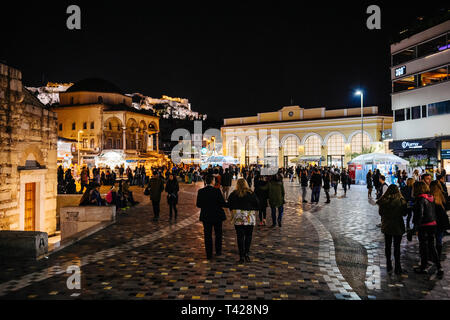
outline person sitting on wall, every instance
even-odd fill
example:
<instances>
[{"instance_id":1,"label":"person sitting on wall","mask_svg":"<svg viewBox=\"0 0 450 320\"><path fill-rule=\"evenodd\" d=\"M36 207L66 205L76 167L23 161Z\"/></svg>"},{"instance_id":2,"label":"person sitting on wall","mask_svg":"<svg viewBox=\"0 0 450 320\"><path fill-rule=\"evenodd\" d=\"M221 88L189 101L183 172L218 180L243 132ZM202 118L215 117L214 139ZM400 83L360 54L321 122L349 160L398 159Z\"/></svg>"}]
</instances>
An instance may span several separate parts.
<instances>
[{"instance_id":1,"label":"person sitting on wall","mask_svg":"<svg viewBox=\"0 0 450 320\"><path fill-rule=\"evenodd\" d=\"M76 186L75 181L72 177L67 183L65 187L65 193L68 194L76 194Z\"/></svg>"},{"instance_id":2,"label":"person sitting on wall","mask_svg":"<svg viewBox=\"0 0 450 320\"><path fill-rule=\"evenodd\" d=\"M94 182L95 183L90 183L87 187L80 201L80 206L101 206L105 205L105 203L100 194L100 185Z\"/></svg>"}]
</instances>

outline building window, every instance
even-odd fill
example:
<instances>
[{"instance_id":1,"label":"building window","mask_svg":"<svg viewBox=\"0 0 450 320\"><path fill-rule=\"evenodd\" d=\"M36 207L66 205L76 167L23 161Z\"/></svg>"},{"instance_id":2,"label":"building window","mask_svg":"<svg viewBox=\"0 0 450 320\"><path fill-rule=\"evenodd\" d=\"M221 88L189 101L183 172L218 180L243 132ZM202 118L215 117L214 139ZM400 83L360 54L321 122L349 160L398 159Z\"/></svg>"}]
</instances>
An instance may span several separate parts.
<instances>
[{"instance_id":1,"label":"building window","mask_svg":"<svg viewBox=\"0 0 450 320\"><path fill-rule=\"evenodd\" d=\"M94 129L94 122L91 122L90 125L90 129Z\"/></svg>"},{"instance_id":2,"label":"building window","mask_svg":"<svg viewBox=\"0 0 450 320\"><path fill-rule=\"evenodd\" d=\"M63 127L62 123L60 123L59 126L59 131L62 131Z\"/></svg>"},{"instance_id":3,"label":"building window","mask_svg":"<svg viewBox=\"0 0 450 320\"><path fill-rule=\"evenodd\" d=\"M230 156L231 156L234 158L239 159L240 157L240 148L241 144L239 140L235 138L236 139L233 139L230 145L229 152Z\"/></svg>"},{"instance_id":4,"label":"building window","mask_svg":"<svg viewBox=\"0 0 450 320\"><path fill-rule=\"evenodd\" d=\"M110 129L112 132L112 125L110 121L108 124L109 131Z\"/></svg>"},{"instance_id":5,"label":"building window","mask_svg":"<svg viewBox=\"0 0 450 320\"><path fill-rule=\"evenodd\" d=\"M395 110L394 113L394 121L397 122L404 121L405 119L405 109L398 109L400 110Z\"/></svg>"},{"instance_id":6,"label":"building window","mask_svg":"<svg viewBox=\"0 0 450 320\"><path fill-rule=\"evenodd\" d=\"M351 143L351 147L352 153L360 153L362 152L361 147L362 141L363 143L363 148L367 148L370 147L370 139L368 135L364 133L363 138L362 140L362 136L361 133L356 133L352 138Z\"/></svg>"},{"instance_id":7,"label":"building window","mask_svg":"<svg viewBox=\"0 0 450 320\"><path fill-rule=\"evenodd\" d=\"M90 141L90 148L93 149L95 148L95 140L92 138Z\"/></svg>"},{"instance_id":8,"label":"building window","mask_svg":"<svg viewBox=\"0 0 450 320\"><path fill-rule=\"evenodd\" d=\"M246 144L245 151L245 155L247 159L248 157L248 164L253 164L257 162L258 152L258 142L256 137L250 137L247 142Z\"/></svg>"},{"instance_id":9,"label":"building window","mask_svg":"<svg viewBox=\"0 0 450 320\"><path fill-rule=\"evenodd\" d=\"M448 101L437 102L439 103L433 103L428 105L428 116L434 116L439 115L450 114L450 100L446 100Z\"/></svg>"},{"instance_id":10,"label":"building window","mask_svg":"<svg viewBox=\"0 0 450 320\"><path fill-rule=\"evenodd\" d=\"M422 108L422 118L426 118L427 116L427 107L426 105L422 105L421 110Z\"/></svg>"},{"instance_id":11,"label":"building window","mask_svg":"<svg viewBox=\"0 0 450 320\"><path fill-rule=\"evenodd\" d=\"M416 106L411 108L412 112L412 117L413 121L415 119L420 119L421 117L421 108L420 106Z\"/></svg>"},{"instance_id":12,"label":"building window","mask_svg":"<svg viewBox=\"0 0 450 320\"><path fill-rule=\"evenodd\" d=\"M438 83L444 81L448 79L448 72L447 67L442 67L440 68L422 73L419 76L419 83L421 87L430 85Z\"/></svg>"},{"instance_id":13,"label":"building window","mask_svg":"<svg viewBox=\"0 0 450 320\"><path fill-rule=\"evenodd\" d=\"M118 139L116 141L116 149L121 149L121 141L122 140Z\"/></svg>"},{"instance_id":14,"label":"building window","mask_svg":"<svg viewBox=\"0 0 450 320\"><path fill-rule=\"evenodd\" d=\"M298 142L296 138L291 136L285 140L283 148L284 150L284 155L287 156L298 156Z\"/></svg>"},{"instance_id":15,"label":"building window","mask_svg":"<svg viewBox=\"0 0 450 320\"><path fill-rule=\"evenodd\" d=\"M112 149L113 147L113 140L110 138L108 139L107 140L106 148L108 149Z\"/></svg>"},{"instance_id":16,"label":"building window","mask_svg":"<svg viewBox=\"0 0 450 320\"><path fill-rule=\"evenodd\" d=\"M321 143L319 137L315 135L311 135L313 136L308 137L305 142L305 155L313 155L320 156L321 154Z\"/></svg>"},{"instance_id":17,"label":"building window","mask_svg":"<svg viewBox=\"0 0 450 320\"><path fill-rule=\"evenodd\" d=\"M436 53L442 51L446 47L447 43L446 35L442 36L424 43L417 46L417 55L419 58L422 57Z\"/></svg>"},{"instance_id":18,"label":"building window","mask_svg":"<svg viewBox=\"0 0 450 320\"><path fill-rule=\"evenodd\" d=\"M74 123L76 122L72 123L72 130L76 130L76 123Z\"/></svg>"},{"instance_id":19,"label":"building window","mask_svg":"<svg viewBox=\"0 0 450 320\"><path fill-rule=\"evenodd\" d=\"M327 143L328 147L328 155L337 155L335 156L345 155L345 152L344 139L341 135L337 134L334 134L329 138Z\"/></svg>"},{"instance_id":20,"label":"building window","mask_svg":"<svg viewBox=\"0 0 450 320\"><path fill-rule=\"evenodd\" d=\"M265 142L265 157L273 157L278 156L278 150L279 144L277 139L273 137L269 137Z\"/></svg>"},{"instance_id":21,"label":"building window","mask_svg":"<svg viewBox=\"0 0 450 320\"><path fill-rule=\"evenodd\" d=\"M406 90L411 90L417 88L417 75L412 75L414 76L410 76L393 81L393 92L398 92Z\"/></svg>"},{"instance_id":22,"label":"building window","mask_svg":"<svg viewBox=\"0 0 450 320\"><path fill-rule=\"evenodd\" d=\"M87 149L88 147L88 139L84 138L83 137L82 143L82 147L83 149Z\"/></svg>"},{"instance_id":23,"label":"building window","mask_svg":"<svg viewBox=\"0 0 450 320\"><path fill-rule=\"evenodd\" d=\"M417 57L416 52L416 47L412 47L412 48L407 49L400 52L392 56L392 66L395 66L414 59Z\"/></svg>"},{"instance_id":24,"label":"building window","mask_svg":"<svg viewBox=\"0 0 450 320\"><path fill-rule=\"evenodd\" d=\"M411 119L411 115L410 110L411 112L410 108L406 108L405 111L406 116L406 120L410 120Z\"/></svg>"},{"instance_id":25,"label":"building window","mask_svg":"<svg viewBox=\"0 0 450 320\"><path fill-rule=\"evenodd\" d=\"M83 129L86 130L87 128L87 122L84 122L83 125Z\"/></svg>"}]
</instances>

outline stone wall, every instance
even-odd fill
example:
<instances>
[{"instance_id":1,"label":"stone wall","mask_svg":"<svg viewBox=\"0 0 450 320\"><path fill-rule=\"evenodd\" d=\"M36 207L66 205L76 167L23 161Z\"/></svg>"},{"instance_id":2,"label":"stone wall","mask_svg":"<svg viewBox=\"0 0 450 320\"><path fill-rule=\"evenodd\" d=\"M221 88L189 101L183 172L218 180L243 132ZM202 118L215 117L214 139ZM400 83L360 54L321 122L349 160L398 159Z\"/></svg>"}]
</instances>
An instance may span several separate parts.
<instances>
[{"instance_id":1,"label":"stone wall","mask_svg":"<svg viewBox=\"0 0 450 320\"><path fill-rule=\"evenodd\" d=\"M50 235L54 234L56 229L56 211L57 177L56 167L57 153L57 118L55 113L50 111L23 87L21 71L0 63L0 230L24 230L24 218L25 196L24 187L26 183L36 183L36 211L35 230L46 232ZM37 162L39 167L34 166Z\"/></svg>"}]
</instances>

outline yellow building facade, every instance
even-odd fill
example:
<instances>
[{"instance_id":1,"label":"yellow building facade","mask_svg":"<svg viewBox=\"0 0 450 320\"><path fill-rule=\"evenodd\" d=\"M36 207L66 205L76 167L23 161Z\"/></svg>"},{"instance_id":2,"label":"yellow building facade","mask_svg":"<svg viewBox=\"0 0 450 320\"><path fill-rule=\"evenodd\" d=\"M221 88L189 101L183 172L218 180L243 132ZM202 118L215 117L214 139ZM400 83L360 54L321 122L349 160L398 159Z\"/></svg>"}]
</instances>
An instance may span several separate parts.
<instances>
[{"instance_id":1,"label":"yellow building facade","mask_svg":"<svg viewBox=\"0 0 450 320\"><path fill-rule=\"evenodd\" d=\"M378 115L378 106L363 107L363 131L361 131L361 108L347 108L328 110L324 107L307 109L296 106L287 106L276 112L260 113L252 117L230 118L224 120L224 125L221 129L223 151L224 155L231 156L239 160L241 165L262 164L271 163L280 167L288 167L303 164L311 163L331 166L346 167L347 162L351 160L352 154L361 153L362 148L376 152L387 152L387 141L382 140L382 133L392 128L393 117L389 116Z\"/></svg>"},{"instance_id":2,"label":"yellow building facade","mask_svg":"<svg viewBox=\"0 0 450 320\"><path fill-rule=\"evenodd\" d=\"M137 109L132 106L132 98L124 95L120 90L112 84L103 80L93 79L87 79L79 82L72 86L65 92L60 94L60 105L52 108L58 114L58 136L63 138L77 141L72 149L80 149L80 165L101 166L109 161L104 156L112 155L110 159L121 158L127 165L136 164L143 164L155 166L163 165L165 158L159 154L159 118L150 111ZM73 162L78 164L78 150L74 155ZM115 165L114 161L107 166Z\"/></svg>"}]
</instances>

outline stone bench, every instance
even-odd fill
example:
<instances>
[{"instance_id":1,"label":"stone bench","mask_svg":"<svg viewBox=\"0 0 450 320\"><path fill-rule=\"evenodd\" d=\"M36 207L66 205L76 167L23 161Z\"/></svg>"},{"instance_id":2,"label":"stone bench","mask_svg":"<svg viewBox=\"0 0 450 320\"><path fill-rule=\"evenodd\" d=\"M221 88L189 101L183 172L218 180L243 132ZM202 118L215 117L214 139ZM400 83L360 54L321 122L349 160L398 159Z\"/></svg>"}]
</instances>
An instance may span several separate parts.
<instances>
[{"instance_id":1,"label":"stone bench","mask_svg":"<svg viewBox=\"0 0 450 320\"><path fill-rule=\"evenodd\" d=\"M48 254L48 234L44 232L32 231L0 231L0 259L6 261L13 260L39 260Z\"/></svg>"},{"instance_id":2,"label":"stone bench","mask_svg":"<svg viewBox=\"0 0 450 320\"><path fill-rule=\"evenodd\" d=\"M115 222L116 216L116 206L77 206L75 207L62 207L60 210L61 242L62 241L81 232L106 222Z\"/></svg>"}]
</instances>

